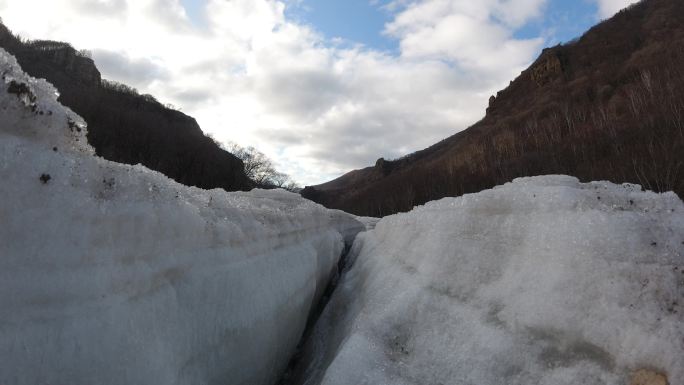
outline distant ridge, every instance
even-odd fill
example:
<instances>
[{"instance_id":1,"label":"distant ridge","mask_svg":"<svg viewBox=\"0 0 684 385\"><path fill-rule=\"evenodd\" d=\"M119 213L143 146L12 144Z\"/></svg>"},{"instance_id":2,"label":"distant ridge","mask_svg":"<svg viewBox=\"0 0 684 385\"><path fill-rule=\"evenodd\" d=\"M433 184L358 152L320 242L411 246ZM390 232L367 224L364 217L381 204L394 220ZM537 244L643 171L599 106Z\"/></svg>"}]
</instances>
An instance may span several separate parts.
<instances>
[{"instance_id":1,"label":"distant ridge","mask_svg":"<svg viewBox=\"0 0 684 385\"><path fill-rule=\"evenodd\" d=\"M409 210L413 207L435 199L480 191L509 181L517 177L550 174L570 174L584 181L595 180L636 183L655 191L673 191L684 198L684 21L684 2L679 0L645 0L620 12L611 19L592 28L580 38L567 44L545 49L537 60L505 89L492 97L485 118L469 128L425 149L393 161L379 159L375 166L350 172L328 183L304 188L302 195L328 207L368 216L382 216Z\"/></svg>"},{"instance_id":2,"label":"distant ridge","mask_svg":"<svg viewBox=\"0 0 684 385\"><path fill-rule=\"evenodd\" d=\"M140 95L132 88L122 84L103 80L92 59L84 52L79 52L67 43L48 41L22 41L13 35L7 27L0 23L0 46L16 57L23 70L32 76L45 79L57 87L60 93L60 101L84 118L88 124L88 141L96 150L97 154L111 161L129 164L142 164L151 169L161 172L180 183L205 189L220 188L230 191L251 189L255 184L246 176L242 161L220 147L210 138L205 136L196 121L191 117L163 105L150 95Z\"/></svg>"}]
</instances>

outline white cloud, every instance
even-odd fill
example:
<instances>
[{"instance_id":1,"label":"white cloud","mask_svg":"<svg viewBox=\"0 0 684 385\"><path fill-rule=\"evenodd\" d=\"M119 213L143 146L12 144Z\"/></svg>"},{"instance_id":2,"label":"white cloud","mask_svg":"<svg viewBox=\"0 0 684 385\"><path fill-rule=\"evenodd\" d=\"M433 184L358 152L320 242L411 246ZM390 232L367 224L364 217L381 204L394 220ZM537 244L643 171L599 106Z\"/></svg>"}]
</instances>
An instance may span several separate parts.
<instances>
[{"instance_id":1,"label":"white cloud","mask_svg":"<svg viewBox=\"0 0 684 385\"><path fill-rule=\"evenodd\" d=\"M528 62L530 57L539 49L542 39L520 40L512 38L512 26L519 26L539 15L544 2L539 0L512 0L506 1L490 0L472 1L430 0L413 4L398 14L395 20L386 26L386 33L399 39L401 43L402 56L409 58L430 59L450 59L466 72L497 77Z\"/></svg>"},{"instance_id":2,"label":"white cloud","mask_svg":"<svg viewBox=\"0 0 684 385\"><path fill-rule=\"evenodd\" d=\"M140 58L132 59L124 52L115 52L97 48L93 53L94 60L96 60L98 68L101 72L108 74L108 76L126 84L134 84L141 87L146 87L154 81L168 80L168 74L165 69L161 64L157 64L146 58Z\"/></svg>"},{"instance_id":3,"label":"white cloud","mask_svg":"<svg viewBox=\"0 0 684 385\"><path fill-rule=\"evenodd\" d=\"M517 39L514 30L541 15L546 0L449 0L393 1L386 7L394 16L384 32L399 41L400 54L392 54L358 46L340 45L325 39L310 27L286 19L285 12L288 2L272 0L208 0L205 25L196 26L188 17L179 0L0 0L0 13L9 27L25 36L69 41L77 47L94 50L96 60L106 78L124 81L144 92L181 107L183 111L197 118L202 128L221 140L256 146L275 159L281 168L303 183L316 183L374 162L377 157L396 157L418 150L469 126L483 115L488 96L502 87L530 63L543 44L543 39Z\"/></svg>"},{"instance_id":4,"label":"white cloud","mask_svg":"<svg viewBox=\"0 0 684 385\"><path fill-rule=\"evenodd\" d=\"M622 9L623 9L631 4L638 2L638 0L596 0L599 8L599 16L602 18L609 18Z\"/></svg>"}]
</instances>

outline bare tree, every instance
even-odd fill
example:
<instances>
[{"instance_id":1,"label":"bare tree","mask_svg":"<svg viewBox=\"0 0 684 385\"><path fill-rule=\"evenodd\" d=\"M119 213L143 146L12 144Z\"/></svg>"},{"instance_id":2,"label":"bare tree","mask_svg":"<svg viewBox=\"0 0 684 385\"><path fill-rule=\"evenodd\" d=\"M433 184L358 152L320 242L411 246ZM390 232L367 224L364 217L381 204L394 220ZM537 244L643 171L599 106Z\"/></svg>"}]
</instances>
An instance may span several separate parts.
<instances>
[{"instance_id":1,"label":"bare tree","mask_svg":"<svg viewBox=\"0 0 684 385\"><path fill-rule=\"evenodd\" d=\"M294 192L298 192L301 188L286 174L278 171L270 158L252 146L246 147L239 146L235 143L231 143L226 146L226 150L241 159L244 163L246 175L255 182L258 186L266 188L282 188Z\"/></svg>"},{"instance_id":2,"label":"bare tree","mask_svg":"<svg viewBox=\"0 0 684 385\"><path fill-rule=\"evenodd\" d=\"M92 51L91 50L83 49L78 51L78 55L85 58L92 59L93 57Z\"/></svg>"}]
</instances>

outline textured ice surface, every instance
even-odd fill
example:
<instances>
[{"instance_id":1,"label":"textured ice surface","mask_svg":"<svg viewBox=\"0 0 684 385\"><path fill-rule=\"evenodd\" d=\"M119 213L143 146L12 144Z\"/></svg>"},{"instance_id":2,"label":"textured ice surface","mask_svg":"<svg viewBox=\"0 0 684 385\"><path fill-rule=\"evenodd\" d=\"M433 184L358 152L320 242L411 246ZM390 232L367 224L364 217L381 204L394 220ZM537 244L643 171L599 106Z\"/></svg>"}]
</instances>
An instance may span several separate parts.
<instances>
[{"instance_id":1,"label":"textured ice surface","mask_svg":"<svg viewBox=\"0 0 684 385\"><path fill-rule=\"evenodd\" d=\"M366 230L370 230L374 229L377 224L380 220L380 218L370 217L365 217L355 216L355 219L364 224Z\"/></svg>"},{"instance_id":2,"label":"textured ice surface","mask_svg":"<svg viewBox=\"0 0 684 385\"><path fill-rule=\"evenodd\" d=\"M0 288L0 385L70 384L272 384L284 368L302 333L312 304L321 295L343 249L343 238L350 240L363 226L347 214L328 210L284 191L257 191L249 193L227 193L221 190L207 191L185 187L143 167L115 164L96 157L86 142L86 123L56 101L56 91L48 84L25 76L10 55L0 49Z\"/></svg>"},{"instance_id":3,"label":"textured ice surface","mask_svg":"<svg viewBox=\"0 0 684 385\"><path fill-rule=\"evenodd\" d=\"M490 191L430 203L411 212L384 218L374 230L359 235L352 250L357 259L323 314L305 354L309 363L300 374L301 383L335 385L386 384L505 385L626 384L632 371L645 367L668 374L671 385L684 385L684 205L676 195L644 192L637 186L599 182L582 184L572 177L552 176L520 179Z\"/></svg>"}]
</instances>

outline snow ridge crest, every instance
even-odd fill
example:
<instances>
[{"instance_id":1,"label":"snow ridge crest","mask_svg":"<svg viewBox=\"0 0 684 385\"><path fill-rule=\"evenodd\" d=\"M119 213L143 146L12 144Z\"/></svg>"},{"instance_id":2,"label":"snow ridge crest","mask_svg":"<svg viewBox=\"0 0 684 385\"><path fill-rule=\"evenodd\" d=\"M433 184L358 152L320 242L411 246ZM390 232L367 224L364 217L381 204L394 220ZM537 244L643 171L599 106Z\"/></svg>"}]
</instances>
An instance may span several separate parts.
<instances>
[{"instance_id":1,"label":"snow ridge crest","mask_svg":"<svg viewBox=\"0 0 684 385\"><path fill-rule=\"evenodd\" d=\"M94 154L94 150L87 142L87 124L79 115L58 102L59 93L55 87L44 79L36 79L24 73L14 57L0 47L0 78L3 89L0 90L0 107L3 112L3 118L0 122L0 134L6 134L28 138L34 142L42 142L60 150L90 154Z\"/></svg>"}]
</instances>

